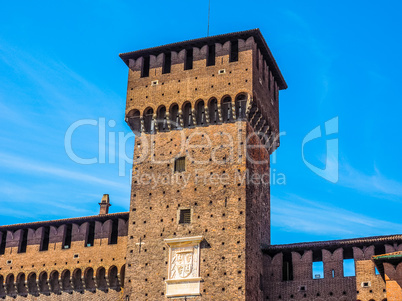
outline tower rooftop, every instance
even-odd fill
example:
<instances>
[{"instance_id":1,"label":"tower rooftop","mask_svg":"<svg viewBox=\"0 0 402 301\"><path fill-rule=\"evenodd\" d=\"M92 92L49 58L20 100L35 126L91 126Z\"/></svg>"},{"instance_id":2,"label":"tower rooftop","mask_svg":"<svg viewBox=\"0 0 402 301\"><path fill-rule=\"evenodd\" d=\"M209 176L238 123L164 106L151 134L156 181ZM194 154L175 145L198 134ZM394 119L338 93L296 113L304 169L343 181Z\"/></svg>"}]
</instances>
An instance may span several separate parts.
<instances>
[{"instance_id":1,"label":"tower rooftop","mask_svg":"<svg viewBox=\"0 0 402 301\"><path fill-rule=\"evenodd\" d=\"M156 56L162 53L173 51L178 52L183 49L193 47L201 48L205 45L216 43L222 44L228 41L239 39L245 40L251 37L253 37L269 67L277 81L279 89L286 89L287 85L279 68L259 28L250 30L231 33L213 36L184 41L135 51L119 54L120 57L128 67L129 65L129 59L135 60L143 56L153 55Z\"/></svg>"}]
</instances>

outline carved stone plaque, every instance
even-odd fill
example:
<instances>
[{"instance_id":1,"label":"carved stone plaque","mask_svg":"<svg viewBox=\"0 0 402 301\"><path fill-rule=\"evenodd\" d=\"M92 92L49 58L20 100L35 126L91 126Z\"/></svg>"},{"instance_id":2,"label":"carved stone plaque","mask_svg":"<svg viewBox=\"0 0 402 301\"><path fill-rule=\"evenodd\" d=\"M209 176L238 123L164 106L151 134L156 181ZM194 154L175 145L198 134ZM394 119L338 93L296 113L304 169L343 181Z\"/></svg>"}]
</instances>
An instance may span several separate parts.
<instances>
[{"instance_id":1,"label":"carved stone plaque","mask_svg":"<svg viewBox=\"0 0 402 301\"><path fill-rule=\"evenodd\" d=\"M169 247L168 281L166 279L166 296L170 297L189 296L200 295L200 281L201 281L199 269L200 261L200 243L203 239L200 235L195 237L189 237L173 239L165 239L165 241Z\"/></svg>"}]
</instances>

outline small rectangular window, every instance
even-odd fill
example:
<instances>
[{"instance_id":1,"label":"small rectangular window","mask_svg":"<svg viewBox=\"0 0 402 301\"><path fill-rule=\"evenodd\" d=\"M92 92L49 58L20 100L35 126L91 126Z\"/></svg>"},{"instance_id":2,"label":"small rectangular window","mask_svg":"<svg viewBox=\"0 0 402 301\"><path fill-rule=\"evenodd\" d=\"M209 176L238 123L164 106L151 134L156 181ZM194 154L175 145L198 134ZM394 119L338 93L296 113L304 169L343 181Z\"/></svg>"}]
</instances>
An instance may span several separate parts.
<instances>
[{"instance_id":1,"label":"small rectangular window","mask_svg":"<svg viewBox=\"0 0 402 301\"><path fill-rule=\"evenodd\" d=\"M186 50L186 54L184 70L189 70L193 68L193 49L191 48Z\"/></svg>"},{"instance_id":2,"label":"small rectangular window","mask_svg":"<svg viewBox=\"0 0 402 301\"><path fill-rule=\"evenodd\" d=\"M209 44L208 49L207 66L211 66L215 65L215 44L212 45L210 45Z\"/></svg>"},{"instance_id":3,"label":"small rectangular window","mask_svg":"<svg viewBox=\"0 0 402 301\"><path fill-rule=\"evenodd\" d=\"M40 251L47 251L49 247L49 243L50 227L44 227L42 239L40 249Z\"/></svg>"},{"instance_id":4,"label":"small rectangular window","mask_svg":"<svg viewBox=\"0 0 402 301\"><path fill-rule=\"evenodd\" d=\"M164 60L163 68L162 72L163 74L170 73L171 71L171 52L167 52L169 53L165 53Z\"/></svg>"},{"instance_id":5,"label":"small rectangular window","mask_svg":"<svg viewBox=\"0 0 402 301\"><path fill-rule=\"evenodd\" d=\"M28 229L23 229L22 231L22 235L19 248L18 253L25 253L27 249L28 235Z\"/></svg>"},{"instance_id":6,"label":"small rectangular window","mask_svg":"<svg viewBox=\"0 0 402 301\"><path fill-rule=\"evenodd\" d=\"M185 170L185 157L181 157L176 159L175 160L174 171L177 172L184 172Z\"/></svg>"},{"instance_id":7,"label":"small rectangular window","mask_svg":"<svg viewBox=\"0 0 402 301\"><path fill-rule=\"evenodd\" d=\"M180 210L180 214L179 223L182 224L190 224L191 222L191 209L182 209Z\"/></svg>"},{"instance_id":8,"label":"small rectangular window","mask_svg":"<svg viewBox=\"0 0 402 301\"><path fill-rule=\"evenodd\" d=\"M141 72L141 77L147 77L149 76L150 66L150 57L148 56L143 58L143 64Z\"/></svg>"},{"instance_id":9,"label":"small rectangular window","mask_svg":"<svg viewBox=\"0 0 402 301\"><path fill-rule=\"evenodd\" d=\"M66 225L63 243L63 249L69 249L71 247L72 237L72 224L67 224L69 225Z\"/></svg>"},{"instance_id":10,"label":"small rectangular window","mask_svg":"<svg viewBox=\"0 0 402 301\"><path fill-rule=\"evenodd\" d=\"M238 40L234 40L236 41L231 41L230 46L230 62L234 62L238 61Z\"/></svg>"}]
</instances>

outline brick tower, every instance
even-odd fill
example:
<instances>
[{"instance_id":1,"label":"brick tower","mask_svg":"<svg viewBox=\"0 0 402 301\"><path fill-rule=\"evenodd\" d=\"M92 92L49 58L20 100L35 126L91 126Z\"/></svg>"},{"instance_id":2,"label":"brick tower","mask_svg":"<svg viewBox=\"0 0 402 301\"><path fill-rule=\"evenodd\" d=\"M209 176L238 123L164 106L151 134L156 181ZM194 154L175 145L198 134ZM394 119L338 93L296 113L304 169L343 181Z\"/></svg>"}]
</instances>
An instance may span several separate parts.
<instances>
[{"instance_id":1,"label":"brick tower","mask_svg":"<svg viewBox=\"0 0 402 301\"><path fill-rule=\"evenodd\" d=\"M257 29L192 40L123 54L119 55L129 68L126 110L126 121L136 134L127 249L127 266L124 292L127 300L159 300L191 297L195 300L261 300L263 266L261 244L270 245L270 217L269 156L279 145L278 91L287 87L278 67L260 31Z\"/></svg>"}]
</instances>

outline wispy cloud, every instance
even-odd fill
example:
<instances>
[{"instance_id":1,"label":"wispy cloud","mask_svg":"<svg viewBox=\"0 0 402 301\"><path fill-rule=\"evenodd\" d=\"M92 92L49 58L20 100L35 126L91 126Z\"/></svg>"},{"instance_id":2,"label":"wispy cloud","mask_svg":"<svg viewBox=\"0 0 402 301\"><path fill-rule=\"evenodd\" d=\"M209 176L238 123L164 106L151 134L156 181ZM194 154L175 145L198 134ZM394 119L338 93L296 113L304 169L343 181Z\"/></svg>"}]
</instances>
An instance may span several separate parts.
<instances>
[{"instance_id":1,"label":"wispy cloud","mask_svg":"<svg viewBox=\"0 0 402 301\"><path fill-rule=\"evenodd\" d=\"M272 197L271 200L272 225L288 232L296 232L314 235L345 237L376 235L380 235L386 233L393 233L399 229L402 229L402 224L394 223L370 217L333 206L321 204L321 202L309 200L293 195L283 198Z\"/></svg>"},{"instance_id":2,"label":"wispy cloud","mask_svg":"<svg viewBox=\"0 0 402 301\"><path fill-rule=\"evenodd\" d=\"M374 168L371 174L364 173L358 170L347 164L343 164L340 169L339 183L340 185L354 189L364 193L379 197L402 197L402 183L395 180L389 178L384 175L376 168Z\"/></svg>"},{"instance_id":3,"label":"wispy cloud","mask_svg":"<svg viewBox=\"0 0 402 301\"><path fill-rule=\"evenodd\" d=\"M111 181L98 177L86 174L48 165L47 163L30 161L22 157L15 156L0 152L0 163L3 168L9 168L16 169L32 174L39 175L41 174L59 177L59 178L68 179L76 181L83 182L90 184L104 185L108 187L112 187L116 188L125 189L128 187L120 182Z\"/></svg>"}]
</instances>

